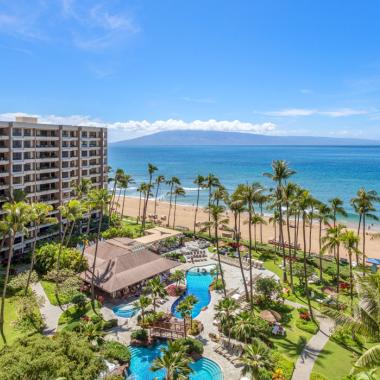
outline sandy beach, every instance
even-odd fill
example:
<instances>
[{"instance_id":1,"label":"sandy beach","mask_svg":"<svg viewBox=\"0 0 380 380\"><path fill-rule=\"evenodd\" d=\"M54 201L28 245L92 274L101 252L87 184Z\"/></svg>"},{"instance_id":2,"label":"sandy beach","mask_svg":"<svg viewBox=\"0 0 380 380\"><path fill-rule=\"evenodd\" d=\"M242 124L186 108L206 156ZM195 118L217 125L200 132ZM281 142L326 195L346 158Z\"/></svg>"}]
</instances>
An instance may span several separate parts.
<instances>
[{"instance_id":1,"label":"sandy beach","mask_svg":"<svg viewBox=\"0 0 380 380\"><path fill-rule=\"evenodd\" d=\"M176 219L176 226L186 227L193 231L194 217L194 213L195 207L188 205L177 204ZM372 239L372 233L367 231L366 248L366 253L367 257L380 258L380 239ZM136 217L138 216L139 198L127 197L126 196L124 208L124 215ZM319 227L316 221L312 230L311 242L312 252L319 252ZM265 218L268 224L263 226L263 242L265 243L274 238L274 227L268 223L268 218ZM168 217L169 207L169 202L159 201L157 203L157 214L159 217L164 216ZM206 222L208 219L208 215L206 211L200 208L198 212L197 221L200 222ZM245 222L248 218L242 216L242 235L243 239L248 239L248 226ZM147 214L153 214L154 210L154 200L150 200L148 206ZM229 225L233 228L233 221L232 214L227 212L227 216L229 217ZM172 227L173 219L174 205L172 205L170 227ZM260 240L260 236L259 227L257 227L257 236L259 242ZM342 248L342 257L346 257L346 252ZM285 240L288 241L287 237L286 226L285 227ZM122 202L122 197L120 197L119 203L121 208ZM309 243L309 236L307 236L307 247ZM291 234L293 234L295 230L291 229ZM309 235L308 229L306 234Z\"/></svg>"}]
</instances>

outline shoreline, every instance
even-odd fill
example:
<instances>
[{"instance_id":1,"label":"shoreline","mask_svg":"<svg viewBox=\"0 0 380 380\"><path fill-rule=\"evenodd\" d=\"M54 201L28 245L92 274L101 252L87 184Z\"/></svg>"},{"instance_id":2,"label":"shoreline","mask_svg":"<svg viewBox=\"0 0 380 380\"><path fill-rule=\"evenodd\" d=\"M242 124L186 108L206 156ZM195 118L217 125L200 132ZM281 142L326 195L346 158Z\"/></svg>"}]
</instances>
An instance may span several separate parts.
<instances>
[{"instance_id":1,"label":"shoreline","mask_svg":"<svg viewBox=\"0 0 380 380\"><path fill-rule=\"evenodd\" d=\"M186 227L193 232L195 206L187 204L181 204L177 203L176 222L176 227ZM366 256L380 259L380 239L371 239L372 231L367 231L366 248ZM126 216L138 217L139 197L125 197L124 214ZM268 243L269 240L274 238L274 227L268 223L269 217L264 215L264 218L268 224L263 226L262 231L263 243ZM319 226L317 222L314 222L312 230L311 245L312 252L319 252ZM163 216L168 217L169 209L169 202L162 200L157 200L157 214L160 219ZM241 232L243 240L248 240L248 225L243 222L247 220L247 216L241 216ZM199 206L197 220L197 222L204 222L208 221L208 214L204 207ZM148 205L147 214L153 214L154 210L154 199L150 199ZM231 217L231 212L226 211L226 215L229 219L229 226L233 227L233 221ZM174 208L174 204L172 204L170 227L172 228ZM260 227L257 225L257 241L260 242ZM357 226L348 224L347 228L356 231ZM123 202L123 196L120 196L120 200L118 209L120 210ZM309 231L307 231L306 241L309 248ZM342 248L342 257L347 257L346 251ZM287 233L285 227L285 239L287 242ZM291 239L294 232L292 229L291 234ZM252 227L252 234L255 228ZM372 230L376 233L376 228ZM118 196L116 196L116 201L118 200ZM164 224L168 223L165 220ZM359 250L361 245L360 243Z\"/></svg>"}]
</instances>

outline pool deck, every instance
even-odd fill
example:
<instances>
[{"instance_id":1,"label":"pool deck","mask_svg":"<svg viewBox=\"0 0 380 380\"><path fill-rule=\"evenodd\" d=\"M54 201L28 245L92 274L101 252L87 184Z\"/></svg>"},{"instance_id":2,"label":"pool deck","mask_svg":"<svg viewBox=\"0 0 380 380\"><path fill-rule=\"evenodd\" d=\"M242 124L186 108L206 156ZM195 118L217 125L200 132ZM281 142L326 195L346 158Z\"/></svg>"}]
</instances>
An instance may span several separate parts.
<instances>
[{"instance_id":1,"label":"pool deck","mask_svg":"<svg viewBox=\"0 0 380 380\"><path fill-rule=\"evenodd\" d=\"M217 327L213 323L215 316L214 308L218 301L223 298L223 293L214 290L211 294L211 300L206 311L202 312L195 318L204 324L204 331L197 337L204 345L204 356L216 362L221 367L223 374L225 380L239 380L241 377L241 368L236 368L226 359L214 351L218 344L210 340L209 333L219 334ZM105 304L101 310L105 319L112 319L117 318L119 322L118 327L114 328L107 334L106 339L112 340L116 340L124 344L129 344L131 339L131 333L137 326L137 317L127 318L116 317L112 310L115 305ZM227 290L238 289L243 289L240 268L228 264L222 263L224 269L224 273ZM195 266L215 265L217 262L209 257L207 261L182 264L175 269L186 271ZM159 306L158 310L170 313L172 304L179 297L168 297L168 299L164 304ZM253 277L259 275L266 277L272 277L276 275L267 270L259 270L253 267ZM246 279L250 275L245 269Z\"/></svg>"}]
</instances>

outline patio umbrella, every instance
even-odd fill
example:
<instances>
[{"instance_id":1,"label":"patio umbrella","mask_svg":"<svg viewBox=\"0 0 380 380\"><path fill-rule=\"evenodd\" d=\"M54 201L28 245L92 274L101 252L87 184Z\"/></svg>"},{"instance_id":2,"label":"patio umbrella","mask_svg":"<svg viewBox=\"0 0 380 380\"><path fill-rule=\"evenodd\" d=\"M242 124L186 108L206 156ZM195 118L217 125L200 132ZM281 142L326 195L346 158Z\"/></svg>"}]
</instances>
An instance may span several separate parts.
<instances>
[{"instance_id":1,"label":"patio umbrella","mask_svg":"<svg viewBox=\"0 0 380 380\"><path fill-rule=\"evenodd\" d=\"M265 310L260 313L260 317L269 323L275 323L280 321L281 319L281 315L277 312L273 310Z\"/></svg>"}]
</instances>

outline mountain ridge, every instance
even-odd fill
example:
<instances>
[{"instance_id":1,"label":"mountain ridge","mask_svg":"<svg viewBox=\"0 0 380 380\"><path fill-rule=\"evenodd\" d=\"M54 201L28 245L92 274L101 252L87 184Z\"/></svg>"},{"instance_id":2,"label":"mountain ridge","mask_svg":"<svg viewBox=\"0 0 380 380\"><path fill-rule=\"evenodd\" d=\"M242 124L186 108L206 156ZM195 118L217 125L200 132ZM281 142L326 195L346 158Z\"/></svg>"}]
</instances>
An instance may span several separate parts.
<instances>
[{"instance_id":1,"label":"mountain ridge","mask_svg":"<svg viewBox=\"0 0 380 380\"><path fill-rule=\"evenodd\" d=\"M380 146L380 140L361 139L351 138L319 137L309 136L275 136L249 133L233 132L209 131L185 130L174 130L172 131L163 131L140 137L111 143L113 145L138 146L170 146L213 145L253 146L258 145L321 145L342 146L353 145L358 146L362 145L375 146Z\"/></svg>"}]
</instances>

